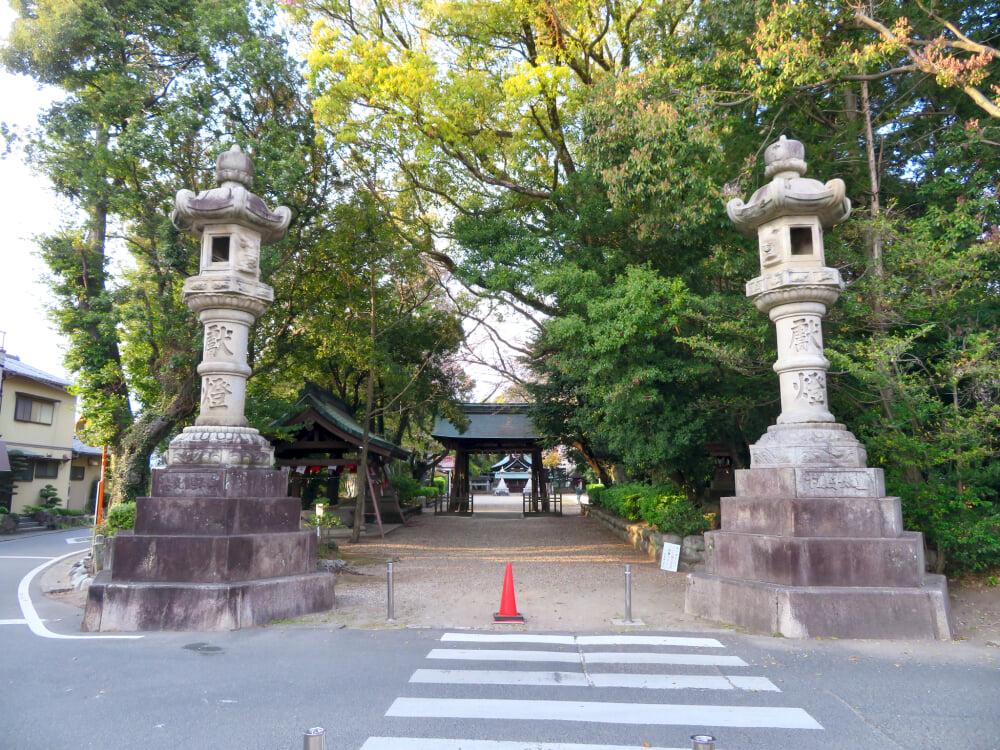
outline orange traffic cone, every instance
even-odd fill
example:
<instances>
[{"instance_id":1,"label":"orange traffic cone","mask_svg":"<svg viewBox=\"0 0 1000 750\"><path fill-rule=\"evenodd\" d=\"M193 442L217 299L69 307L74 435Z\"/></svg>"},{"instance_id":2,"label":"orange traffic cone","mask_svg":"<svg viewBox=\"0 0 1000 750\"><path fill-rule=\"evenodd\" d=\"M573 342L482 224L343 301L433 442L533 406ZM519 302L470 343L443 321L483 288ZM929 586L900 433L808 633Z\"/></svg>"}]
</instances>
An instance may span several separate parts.
<instances>
[{"instance_id":1,"label":"orange traffic cone","mask_svg":"<svg viewBox=\"0 0 1000 750\"><path fill-rule=\"evenodd\" d=\"M512 565L508 563L506 569L503 587L501 603L499 612L494 614L494 622L507 623L517 622L524 623L525 619L517 610L515 598L512 570Z\"/></svg>"}]
</instances>

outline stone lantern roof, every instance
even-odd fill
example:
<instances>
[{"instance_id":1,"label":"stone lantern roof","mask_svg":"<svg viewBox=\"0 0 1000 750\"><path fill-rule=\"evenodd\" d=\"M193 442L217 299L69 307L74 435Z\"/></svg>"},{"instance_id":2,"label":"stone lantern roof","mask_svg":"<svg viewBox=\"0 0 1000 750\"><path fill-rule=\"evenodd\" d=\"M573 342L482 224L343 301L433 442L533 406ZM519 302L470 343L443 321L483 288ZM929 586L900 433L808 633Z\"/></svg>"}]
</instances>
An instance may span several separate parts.
<instances>
[{"instance_id":1,"label":"stone lantern roof","mask_svg":"<svg viewBox=\"0 0 1000 750\"><path fill-rule=\"evenodd\" d=\"M765 176L773 179L753 193L748 202L736 197L727 204L727 214L740 233L751 237L755 236L758 227L779 217L798 216L816 216L824 227L836 225L847 219L852 208L842 179L833 179L824 184L814 179L804 177L807 168L804 146L800 141L787 139L783 134L778 142L771 144L765 151Z\"/></svg>"},{"instance_id":2,"label":"stone lantern roof","mask_svg":"<svg viewBox=\"0 0 1000 750\"><path fill-rule=\"evenodd\" d=\"M261 233L261 245L273 244L283 238L291 219L291 210L283 206L271 212L261 198L249 191L255 174L251 159L235 144L229 151L221 153L217 159L216 176L219 186L196 194L189 190L182 190L177 193L176 206L170 217L177 229L200 238L207 224L236 223L251 227Z\"/></svg>"}]
</instances>

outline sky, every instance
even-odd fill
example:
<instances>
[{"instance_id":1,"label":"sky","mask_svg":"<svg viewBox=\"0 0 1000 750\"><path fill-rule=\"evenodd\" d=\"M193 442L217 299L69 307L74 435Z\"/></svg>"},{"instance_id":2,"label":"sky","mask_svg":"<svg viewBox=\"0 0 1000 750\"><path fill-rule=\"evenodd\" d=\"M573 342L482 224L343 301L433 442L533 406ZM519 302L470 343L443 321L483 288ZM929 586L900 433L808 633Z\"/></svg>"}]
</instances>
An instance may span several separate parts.
<instances>
[{"instance_id":1,"label":"sky","mask_svg":"<svg viewBox=\"0 0 1000 750\"><path fill-rule=\"evenodd\" d=\"M7 353L19 356L22 361L52 374L64 377L68 374L62 364L65 340L54 331L45 314L45 303L51 296L41 280L45 272L44 263L36 256L31 236L51 229L62 221L62 215L46 180L33 176L21 155L15 151L0 160L0 252L0 333L0 338ZM0 120L19 129L31 127L52 100L52 93L40 89L33 80L0 71ZM5 5L0 7L0 35L6 37L15 13Z\"/></svg>"}]
</instances>

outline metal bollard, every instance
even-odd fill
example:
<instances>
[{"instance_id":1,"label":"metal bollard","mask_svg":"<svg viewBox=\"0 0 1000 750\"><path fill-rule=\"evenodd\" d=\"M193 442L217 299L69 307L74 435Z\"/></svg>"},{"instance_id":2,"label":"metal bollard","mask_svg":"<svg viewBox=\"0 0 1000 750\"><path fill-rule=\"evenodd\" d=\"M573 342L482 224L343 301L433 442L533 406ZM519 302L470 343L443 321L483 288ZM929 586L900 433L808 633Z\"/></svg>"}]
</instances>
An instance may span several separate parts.
<instances>
[{"instance_id":1,"label":"metal bollard","mask_svg":"<svg viewBox=\"0 0 1000 750\"><path fill-rule=\"evenodd\" d=\"M692 750L715 750L715 738L710 735L691 735L692 745Z\"/></svg>"},{"instance_id":2,"label":"metal bollard","mask_svg":"<svg viewBox=\"0 0 1000 750\"><path fill-rule=\"evenodd\" d=\"M325 750L325 729L321 727L312 727L305 731L303 737L303 750Z\"/></svg>"},{"instance_id":3,"label":"metal bollard","mask_svg":"<svg viewBox=\"0 0 1000 750\"><path fill-rule=\"evenodd\" d=\"M625 570L625 618L624 622L627 624L633 622L632 618L631 601L631 566L626 563Z\"/></svg>"},{"instance_id":4,"label":"metal bollard","mask_svg":"<svg viewBox=\"0 0 1000 750\"><path fill-rule=\"evenodd\" d=\"M391 622L394 621L393 581L393 564L390 560L387 564L387 620Z\"/></svg>"}]
</instances>

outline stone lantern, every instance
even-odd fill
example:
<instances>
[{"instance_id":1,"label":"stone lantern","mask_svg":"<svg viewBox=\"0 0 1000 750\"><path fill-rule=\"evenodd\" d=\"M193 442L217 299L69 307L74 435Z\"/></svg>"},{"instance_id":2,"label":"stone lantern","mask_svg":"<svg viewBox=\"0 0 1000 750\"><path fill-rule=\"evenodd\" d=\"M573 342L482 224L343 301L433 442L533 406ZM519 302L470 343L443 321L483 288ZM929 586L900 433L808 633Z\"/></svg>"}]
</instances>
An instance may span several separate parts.
<instances>
[{"instance_id":1,"label":"stone lantern","mask_svg":"<svg viewBox=\"0 0 1000 750\"><path fill-rule=\"evenodd\" d=\"M171 465L234 465L270 467L273 463L273 449L245 419L246 382L251 372L246 360L249 329L273 301L273 289L260 281L260 248L283 239L292 215L286 206L271 212L260 198L250 191L255 170L250 159L236 146L219 156L215 173L220 186L197 194L184 189L178 193L172 219L178 229L201 239L199 275L186 279L181 296L204 325L203 361L197 369L202 378L200 414L193 427L188 428L171 443L166 462Z\"/></svg>"},{"instance_id":2,"label":"stone lantern","mask_svg":"<svg viewBox=\"0 0 1000 750\"><path fill-rule=\"evenodd\" d=\"M230 630L330 609L334 603L334 576L316 570L316 535L300 529L300 500L287 495L287 470L273 469L273 447L246 421L247 345L250 328L273 300L273 289L260 281L260 248L283 238L292 214L285 206L272 211L251 191L254 168L249 158L236 147L218 157L216 173L218 187L195 194L185 189L178 192L172 220L179 229L201 239L199 273L186 280L181 295L203 324L204 355L198 371L202 379L200 412L195 422L169 443L166 468L153 469L151 497L137 499L134 533L115 536L111 569L100 572L89 589L84 630Z\"/></svg>"},{"instance_id":3,"label":"stone lantern","mask_svg":"<svg viewBox=\"0 0 1000 750\"><path fill-rule=\"evenodd\" d=\"M689 576L685 611L767 633L789 636L949 638L950 630L946 579L925 574L922 535L903 530L899 498L886 497L883 470L867 467L865 447L830 413L826 379L829 363L823 352L822 320L845 286L838 271L825 264L823 229L845 221L851 212L843 181L835 179L825 183L805 177L804 146L783 136L765 150L766 175L771 181L756 191L747 202L733 198L726 209L739 232L758 239L761 275L747 283L747 296L775 323L781 414L751 450L751 469L736 471L736 496L721 499L721 530L706 533L706 570Z\"/></svg>"}]
</instances>

